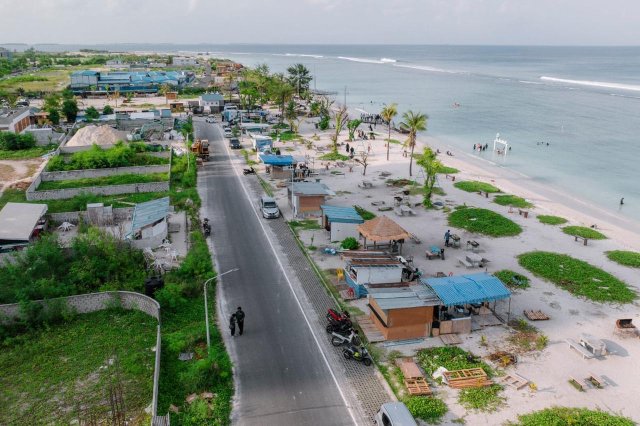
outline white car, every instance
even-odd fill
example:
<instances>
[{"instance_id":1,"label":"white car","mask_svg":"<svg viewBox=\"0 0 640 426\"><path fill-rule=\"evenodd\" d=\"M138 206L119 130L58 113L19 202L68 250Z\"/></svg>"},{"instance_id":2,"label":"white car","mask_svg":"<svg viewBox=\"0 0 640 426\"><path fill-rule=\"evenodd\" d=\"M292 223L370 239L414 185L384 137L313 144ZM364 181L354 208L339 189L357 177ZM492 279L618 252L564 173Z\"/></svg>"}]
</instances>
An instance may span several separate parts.
<instances>
[{"instance_id":1,"label":"white car","mask_svg":"<svg viewBox=\"0 0 640 426\"><path fill-rule=\"evenodd\" d=\"M231 130L232 129L225 129L224 132L224 136L227 138L229 138L233 136L233 134Z\"/></svg>"},{"instance_id":2,"label":"white car","mask_svg":"<svg viewBox=\"0 0 640 426\"><path fill-rule=\"evenodd\" d=\"M418 426L415 420L404 403L400 402L389 402L382 405L375 417L376 426Z\"/></svg>"}]
</instances>

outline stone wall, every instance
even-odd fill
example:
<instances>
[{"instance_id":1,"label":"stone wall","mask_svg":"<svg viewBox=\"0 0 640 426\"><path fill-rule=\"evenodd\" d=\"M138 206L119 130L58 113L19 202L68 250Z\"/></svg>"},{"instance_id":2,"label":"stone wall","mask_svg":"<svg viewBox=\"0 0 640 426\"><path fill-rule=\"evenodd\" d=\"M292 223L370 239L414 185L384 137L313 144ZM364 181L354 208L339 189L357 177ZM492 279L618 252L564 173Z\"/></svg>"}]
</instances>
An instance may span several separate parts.
<instances>
[{"instance_id":1,"label":"stone wall","mask_svg":"<svg viewBox=\"0 0 640 426\"><path fill-rule=\"evenodd\" d=\"M103 186L93 187L73 188L56 190L36 191L26 191L26 199L29 201L51 200L58 199L69 199L77 196L83 193L89 193L99 195L112 195L138 193L159 192L164 192L169 190L169 181L163 182L156 182ZM31 189L33 185L28 188Z\"/></svg>"},{"instance_id":2,"label":"stone wall","mask_svg":"<svg viewBox=\"0 0 640 426\"><path fill-rule=\"evenodd\" d=\"M50 181L73 180L87 178L93 178L129 174L141 174L164 173L170 173L170 165L164 165L138 166L112 168L63 171L48 172L44 170L41 174L41 181Z\"/></svg>"}]
</instances>

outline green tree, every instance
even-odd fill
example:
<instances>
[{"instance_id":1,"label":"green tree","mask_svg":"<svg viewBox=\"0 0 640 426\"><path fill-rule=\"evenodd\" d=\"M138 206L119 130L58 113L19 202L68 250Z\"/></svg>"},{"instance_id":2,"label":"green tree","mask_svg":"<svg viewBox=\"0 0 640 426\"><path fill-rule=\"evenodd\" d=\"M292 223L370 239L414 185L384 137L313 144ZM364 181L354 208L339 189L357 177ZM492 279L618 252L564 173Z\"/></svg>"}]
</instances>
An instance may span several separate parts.
<instances>
[{"instance_id":1,"label":"green tree","mask_svg":"<svg viewBox=\"0 0 640 426\"><path fill-rule=\"evenodd\" d=\"M387 121L388 127L387 153L387 162L389 159L390 143L391 137L390 132L391 134L391 123L393 119L398 113L397 108L397 104L393 103L392 104L385 106L382 110L380 114L383 120Z\"/></svg>"},{"instance_id":2,"label":"green tree","mask_svg":"<svg viewBox=\"0 0 640 426\"><path fill-rule=\"evenodd\" d=\"M410 148L410 160L409 175L412 176L413 155L417 139L417 132L427 130L427 126L428 116L419 112L414 112L410 110L403 114L403 123L409 130L409 136L404 146Z\"/></svg>"},{"instance_id":3,"label":"green tree","mask_svg":"<svg viewBox=\"0 0 640 426\"><path fill-rule=\"evenodd\" d=\"M256 83L249 81L241 81L239 84L239 93L241 105L243 109L249 109L249 110L253 108L260 95L256 87Z\"/></svg>"},{"instance_id":4,"label":"green tree","mask_svg":"<svg viewBox=\"0 0 640 426\"><path fill-rule=\"evenodd\" d=\"M273 79L271 85L270 91L272 99L278 104L280 111L281 115L280 120L281 124L284 117L284 109L287 103L292 97L294 93L294 89L284 78L283 74L276 74Z\"/></svg>"},{"instance_id":5,"label":"green tree","mask_svg":"<svg viewBox=\"0 0 640 426\"><path fill-rule=\"evenodd\" d=\"M297 116L297 113L296 104L293 100L289 100L289 101L285 110L284 115L285 118L289 124L291 132L292 131L294 131L294 127Z\"/></svg>"},{"instance_id":6,"label":"green tree","mask_svg":"<svg viewBox=\"0 0 640 426\"><path fill-rule=\"evenodd\" d=\"M300 97L301 93L308 91L310 82L312 78L309 71L304 64L298 63L287 68L288 76L288 81L296 90L298 97Z\"/></svg>"},{"instance_id":7,"label":"green tree","mask_svg":"<svg viewBox=\"0 0 640 426\"><path fill-rule=\"evenodd\" d=\"M331 138L333 145L332 149L334 153L338 152L337 144L338 138L341 132L345 127L348 121L348 114L346 106L342 106L334 112L335 127L335 131Z\"/></svg>"},{"instance_id":8,"label":"green tree","mask_svg":"<svg viewBox=\"0 0 640 426\"><path fill-rule=\"evenodd\" d=\"M437 155L430 147L425 147L422 154L416 157L416 163L423 168L425 175L425 183L423 188L424 194L424 198L423 203L425 207L432 207L431 199L433 192L433 188L436 182L438 173L442 170L443 166L441 162L437 159Z\"/></svg>"},{"instance_id":9,"label":"green tree","mask_svg":"<svg viewBox=\"0 0 640 426\"><path fill-rule=\"evenodd\" d=\"M49 95L44 98L44 102L43 107L45 110L56 109L56 110L60 109L61 103L61 97L57 94L54 93Z\"/></svg>"},{"instance_id":10,"label":"green tree","mask_svg":"<svg viewBox=\"0 0 640 426\"><path fill-rule=\"evenodd\" d=\"M114 113L114 112L113 108L109 105L105 105L102 111L102 114L105 115L109 115Z\"/></svg>"},{"instance_id":11,"label":"green tree","mask_svg":"<svg viewBox=\"0 0 640 426\"><path fill-rule=\"evenodd\" d=\"M99 112L95 107L91 106L85 110L85 117L90 120L98 119L100 117L100 113Z\"/></svg>"},{"instance_id":12,"label":"green tree","mask_svg":"<svg viewBox=\"0 0 640 426\"><path fill-rule=\"evenodd\" d=\"M60 121L60 115L59 110L54 108L49 108L51 109L47 109L48 117L49 121L53 124L58 125Z\"/></svg>"},{"instance_id":13,"label":"green tree","mask_svg":"<svg viewBox=\"0 0 640 426\"><path fill-rule=\"evenodd\" d=\"M356 131L358 127L362 122L360 119L356 119L348 121L347 126L349 137L349 141L353 141L355 138L355 131Z\"/></svg>"},{"instance_id":14,"label":"green tree","mask_svg":"<svg viewBox=\"0 0 640 426\"><path fill-rule=\"evenodd\" d=\"M79 109L76 100L72 98L64 99L62 106L62 113L66 118L67 122L75 122Z\"/></svg>"}]
</instances>

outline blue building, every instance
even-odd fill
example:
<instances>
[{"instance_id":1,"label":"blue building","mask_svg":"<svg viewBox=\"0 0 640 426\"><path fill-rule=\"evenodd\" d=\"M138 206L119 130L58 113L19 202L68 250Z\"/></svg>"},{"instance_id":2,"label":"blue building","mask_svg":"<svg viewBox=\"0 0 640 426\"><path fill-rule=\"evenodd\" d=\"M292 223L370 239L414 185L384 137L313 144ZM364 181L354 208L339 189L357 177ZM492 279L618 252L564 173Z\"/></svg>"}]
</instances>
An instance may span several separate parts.
<instances>
[{"instance_id":1,"label":"blue building","mask_svg":"<svg viewBox=\"0 0 640 426\"><path fill-rule=\"evenodd\" d=\"M72 72L70 87L74 93L79 94L90 92L93 93L105 93L117 91L124 93L130 92L143 93L157 93L161 86L166 84L176 89L184 86L191 82L195 77L194 72L182 71L148 71L126 72L122 71L112 72L107 72L88 70Z\"/></svg>"}]
</instances>

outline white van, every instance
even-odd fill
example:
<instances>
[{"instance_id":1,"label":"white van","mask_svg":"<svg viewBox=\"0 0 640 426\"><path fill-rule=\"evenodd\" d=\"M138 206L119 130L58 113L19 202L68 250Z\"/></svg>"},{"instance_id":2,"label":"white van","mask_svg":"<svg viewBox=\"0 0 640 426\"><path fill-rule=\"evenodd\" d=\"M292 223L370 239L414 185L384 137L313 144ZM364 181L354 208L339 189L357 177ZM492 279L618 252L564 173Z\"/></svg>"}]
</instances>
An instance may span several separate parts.
<instances>
[{"instance_id":1,"label":"white van","mask_svg":"<svg viewBox=\"0 0 640 426\"><path fill-rule=\"evenodd\" d=\"M376 425L381 426L417 426L417 423L404 403L400 402L390 402L382 405L375 417Z\"/></svg>"}]
</instances>

